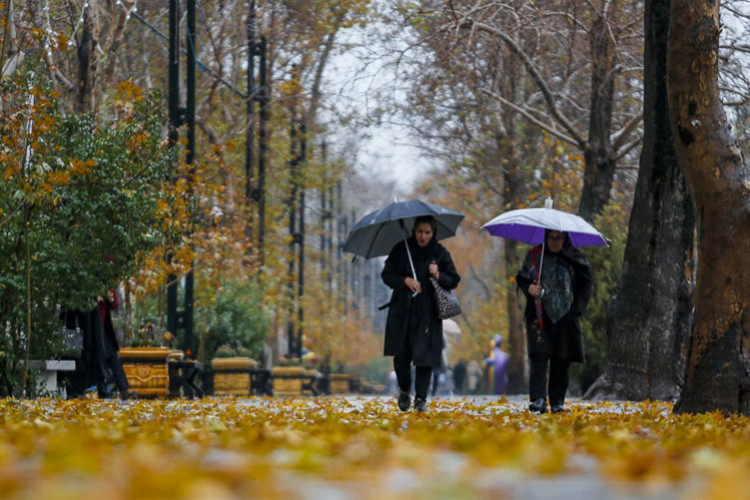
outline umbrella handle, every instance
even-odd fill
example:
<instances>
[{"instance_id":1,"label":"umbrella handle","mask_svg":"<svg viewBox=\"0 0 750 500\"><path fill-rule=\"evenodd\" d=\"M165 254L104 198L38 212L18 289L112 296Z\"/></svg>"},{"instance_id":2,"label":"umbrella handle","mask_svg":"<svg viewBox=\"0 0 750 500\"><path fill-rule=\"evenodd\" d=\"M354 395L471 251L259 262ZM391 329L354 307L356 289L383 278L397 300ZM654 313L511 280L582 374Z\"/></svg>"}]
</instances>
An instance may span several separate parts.
<instances>
[{"instance_id":1,"label":"umbrella handle","mask_svg":"<svg viewBox=\"0 0 750 500\"><path fill-rule=\"evenodd\" d=\"M537 315L540 327L540 329L543 328L543 319L542 308L541 295L535 299L535 303ZM541 285L542 270L543 264L545 244L546 242L546 236L542 244L542 249L540 257L540 262L538 275L537 280L537 285Z\"/></svg>"},{"instance_id":2,"label":"umbrella handle","mask_svg":"<svg viewBox=\"0 0 750 500\"><path fill-rule=\"evenodd\" d=\"M537 280L537 284L541 284L542 271L544 256L545 245L546 241L543 240L542 247L542 249L540 257L540 262Z\"/></svg>"},{"instance_id":3,"label":"umbrella handle","mask_svg":"<svg viewBox=\"0 0 750 500\"><path fill-rule=\"evenodd\" d=\"M400 219L399 222L402 229L402 234L404 237L404 241L412 274L415 281L417 280L417 278L412 258L408 244L408 239L407 239L405 227L402 219ZM417 295L416 291L412 296L413 297Z\"/></svg>"}]
</instances>

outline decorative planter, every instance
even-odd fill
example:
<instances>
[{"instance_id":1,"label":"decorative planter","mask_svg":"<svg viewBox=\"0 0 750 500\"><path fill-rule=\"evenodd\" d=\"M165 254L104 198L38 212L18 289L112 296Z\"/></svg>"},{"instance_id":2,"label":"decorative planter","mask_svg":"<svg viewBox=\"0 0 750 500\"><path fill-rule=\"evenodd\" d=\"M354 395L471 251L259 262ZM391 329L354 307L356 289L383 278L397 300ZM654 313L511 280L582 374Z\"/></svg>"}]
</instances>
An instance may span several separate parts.
<instances>
[{"instance_id":1,"label":"decorative planter","mask_svg":"<svg viewBox=\"0 0 750 500\"><path fill-rule=\"evenodd\" d=\"M125 374L130 387L130 391L142 396L167 397L169 385L168 364L169 349L165 347L144 347L142 348L122 348L119 352Z\"/></svg>"},{"instance_id":2,"label":"decorative planter","mask_svg":"<svg viewBox=\"0 0 750 500\"><path fill-rule=\"evenodd\" d=\"M233 357L231 358L214 358L211 363L214 371L213 383L214 395L221 396L242 396L246 397L250 395L250 371L257 363L249 357Z\"/></svg>"},{"instance_id":3,"label":"decorative planter","mask_svg":"<svg viewBox=\"0 0 750 500\"><path fill-rule=\"evenodd\" d=\"M305 375L305 371L303 367L299 366L289 366L287 367L274 367L272 370L274 396L298 396L302 394L303 379Z\"/></svg>"},{"instance_id":4,"label":"decorative planter","mask_svg":"<svg viewBox=\"0 0 750 500\"><path fill-rule=\"evenodd\" d=\"M329 374L329 384L331 394L347 394L351 392L351 386L352 374Z\"/></svg>"}]
</instances>

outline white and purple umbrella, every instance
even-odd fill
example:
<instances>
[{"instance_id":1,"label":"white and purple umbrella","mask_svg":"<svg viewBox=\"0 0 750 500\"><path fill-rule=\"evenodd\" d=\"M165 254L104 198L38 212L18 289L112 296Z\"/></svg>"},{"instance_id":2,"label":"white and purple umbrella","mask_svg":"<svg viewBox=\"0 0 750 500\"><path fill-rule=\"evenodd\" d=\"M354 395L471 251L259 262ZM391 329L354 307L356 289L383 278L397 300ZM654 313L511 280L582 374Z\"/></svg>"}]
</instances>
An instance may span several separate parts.
<instances>
[{"instance_id":1,"label":"white and purple umbrella","mask_svg":"<svg viewBox=\"0 0 750 500\"><path fill-rule=\"evenodd\" d=\"M533 208L512 210L496 217L482 226L492 235L511 239L533 245L542 245L542 250L536 284L540 283L542 272L546 230L552 230L566 233L574 247L590 246L608 246L607 242L603 235L590 224L577 215L553 209L553 202L551 198L546 198L544 208ZM541 300L536 297L535 302L537 317L542 325Z\"/></svg>"},{"instance_id":2,"label":"white and purple umbrella","mask_svg":"<svg viewBox=\"0 0 750 500\"><path fill-rule=\"evenodd\" d=\"M547 198L544 208L535 208L519 209L506 212L496 217L482 226L492 235L511 239L532 245L545 244L544 237L546 229L567 233L572 245L576 247L591 246L607 246L607 242L602 234L580 216L557 210L552 208L552 198Z\"/></svg>"}]
</instances>

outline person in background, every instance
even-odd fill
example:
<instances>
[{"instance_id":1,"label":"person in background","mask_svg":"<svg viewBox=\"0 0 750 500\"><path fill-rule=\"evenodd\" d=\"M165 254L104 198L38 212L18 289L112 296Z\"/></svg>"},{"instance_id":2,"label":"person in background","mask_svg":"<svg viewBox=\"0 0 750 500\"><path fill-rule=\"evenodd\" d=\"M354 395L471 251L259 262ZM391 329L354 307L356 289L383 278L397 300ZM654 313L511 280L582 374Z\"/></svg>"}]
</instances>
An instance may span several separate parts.
<instances>
[{"instance_id":1,"label":"person in background","mask_svg":"<svg viewBox=\"0 0 750 500\"><path fill-rule=\"evenodd\" d=\"M386 322L384 355L394 357L393 361L399 387L398 406L401 411L407 411L411 404L410 388L412 380L411 371L412 362L416 367L414 385L415 389L414 410L421 411L427 410L427 396L433 367L441 366L442 352L445 346L442 321L438 316L434 296L430 289L430 277L434 277L445 290L455 289L460 279L449 252L436 239L437 221L432 217L416 217L413 227L413 234L408 239L395 245L388 257L381 275L383 282L393 290ZM416 276L413 276L409 256L410 254Z\"/></svg>"},{"instance_id":2,"label":"person in background","mask_svg":"<svg viewBox=\"0 0 750 500\"><path fill-rule=\"evenodd\" d=\"M472 359L468 364L467 371L467 386L469 394L475 395L479 393L483 372L478 362Z\"/></svg>"},{"instance_id":3,"label":"person in background","mask_svg":"<svg viewBox=\"0 0 750 500\"><path fill-rule=\"evenodd\" d=\"M572 362L581 362L585 360L581 319L592 293L592 276L589 264L581 252L573 246L565 233L548 229L545 233L544 257L542 261L542 245L536 246L529 251L516 278L518 288L523 291L527 299L524 315L526 321L528 354L530 361L529 393L531 402L529 408L532 412L545 413L547 409L547 394L552 412L562 412L569 381L569 367Z\"/></svg>"},{"instance_id":4,"label":"person in background","mask_svg":"<svg viewBox=\"0 0 750 500\"><path fill-rule=\"evenodd\" d=\"M453 377L454 381L455 393L459 395L465 394L466 390L465 384L466 380L467 369L466 362L462 359L457 362L453 369Z\"/></svg>"},{"instance_id":5,"label":"person in background","mask_svg":"<svg viewBox=\"0 0 750 500\"><path fill-rule=\"evenodd\" d=\"M485 359L486 365L491 366L493 370L493 394L498 395L504 395L506 391L508 381L507 376L507 367L509 359L509 355L500 349L502 342L502 335L496 334L493 338L493 348L491 356Z\"/></svg>"},{"instance_id":6,"label":"person in background","mask_svg":"<svg viewBox=\"0 0 750 500\"><path fill-rule=\"evenodd\" d=\"M119 309L119 299L115 290L110 290L106 297L97 296L97 302L98 310L103 332L102 337L102 346L101 353L102 359L111 372L114 378L114 382L121 398L126 399L130 398L129 386L119 355L119 347L112 319L112 311Z\"/></svg>"},{"instance_id":7,"label":"person in background","mask_svg":"<svg viewBox=\"0 0 750 500\"><path fill-rule=\"evenodd\" d=\"M441 356L441 363L438 367L433 367L432 374L431 394L434 398L440 389L441 386L443 386L445 381L446 365L444 353Z\"/></svg>"}]
</instances>

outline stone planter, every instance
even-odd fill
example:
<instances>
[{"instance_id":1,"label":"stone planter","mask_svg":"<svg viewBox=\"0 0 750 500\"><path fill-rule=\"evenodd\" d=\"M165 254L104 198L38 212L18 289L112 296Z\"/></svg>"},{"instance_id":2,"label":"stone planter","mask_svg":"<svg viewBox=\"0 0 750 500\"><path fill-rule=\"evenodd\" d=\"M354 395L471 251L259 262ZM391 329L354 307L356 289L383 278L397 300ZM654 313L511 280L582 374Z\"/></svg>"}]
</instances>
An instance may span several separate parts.
<instances>
[{"instance_id":1,"label":"stone planter","mask_svg":"<svg viewBox=\"0 0 750 500\"><path fill-rule=\"evenodd\" d=\"M293 366L283 367L279 366L272 369L273 385L274 396L298 396L302 395L303 378L305 377L305 371L303 367L299 366Z\"/></svg>"},{"instance_id":2,"label":"stone planter","mask_svg":"<svg viewBox=\"0 0 750 500\"><path fill-rule=\"evenodd\" d=\"M250 396L250 370L258 364L249 357L232 357L230 358L214 358L211 363L214 371L213 383L214 395L221 396L239 396L246 397Z\"/></svg>"},{"instance_id":3,"label":"stone planter","mask_svg":"<svg viewBox=\"0 0 750 500\"><path fill-rule=\"evenodd\" d=\"M351 392L351 386L352 374L329 374L329 385L331 394L347 394Z\"/></svg>"},{"instance_id":4,"label":"stone planter","mask_svg":"<svg viewBox=\"0 0 750 500\"><path fill-rule=\"evenodd\" d=\"M142 348L122 348L119 352L125 374L131 391L141 396L167 397L169 385L168 364L169 349L165 347L144 347Z\"/></svg>"}]
</instances>

